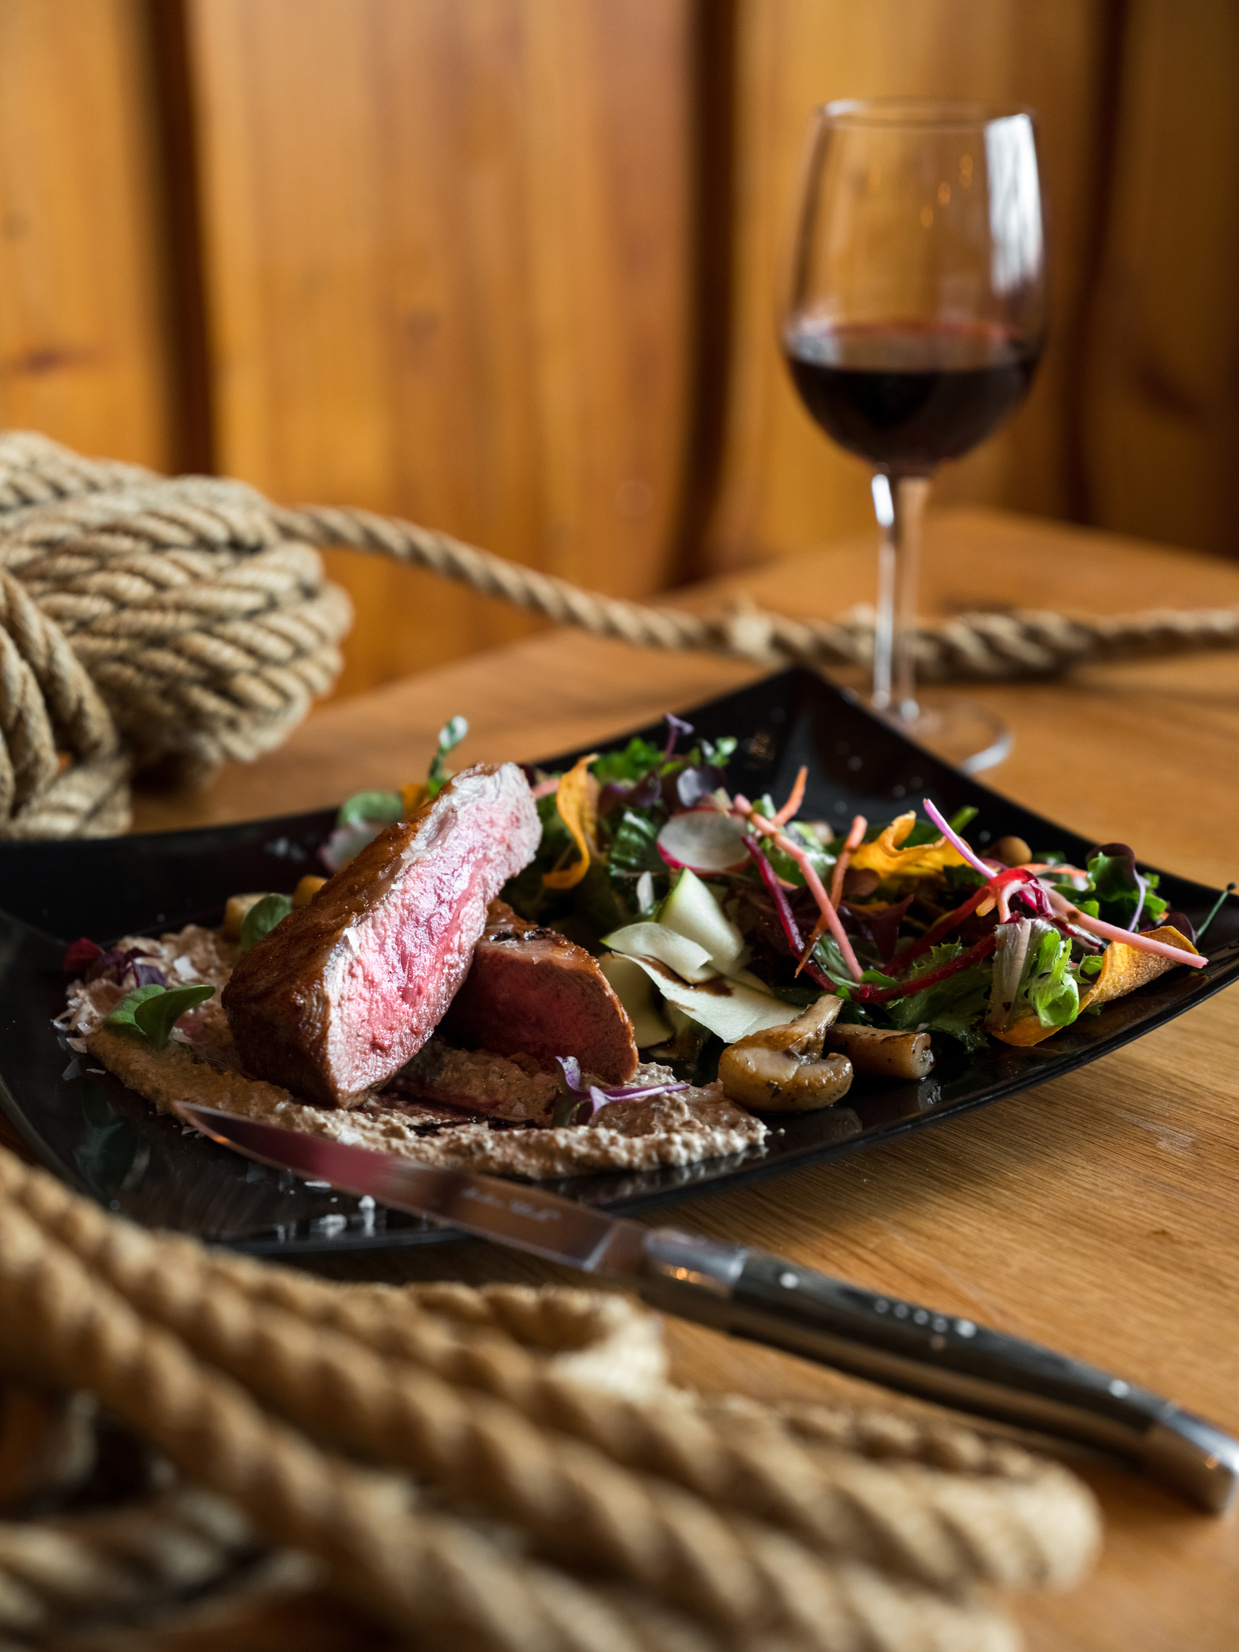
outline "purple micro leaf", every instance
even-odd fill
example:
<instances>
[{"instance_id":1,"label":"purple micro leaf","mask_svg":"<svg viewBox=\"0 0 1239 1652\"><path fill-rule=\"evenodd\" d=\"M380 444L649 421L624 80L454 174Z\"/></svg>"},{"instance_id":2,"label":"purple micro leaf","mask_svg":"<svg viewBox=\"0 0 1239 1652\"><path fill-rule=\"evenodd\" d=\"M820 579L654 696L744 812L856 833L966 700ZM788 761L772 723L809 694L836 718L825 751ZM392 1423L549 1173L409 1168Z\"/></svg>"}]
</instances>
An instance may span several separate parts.
<instances>
[{"instance_id":1,"label":"purple micro leaf","mask_svg":"<svg viewBox=\"0 0 1239 1652\"><path fill-rule=\"evenodd\" d=\"M556 1060L562 1071L564 1079L571 1091L582 1094L582 1084L580 1067L577 1058L571 1057L563 1058L557 1057Z\"/></svg>"},{"instance_id":2,"label":"purple micro leaf","mask_svg":"<svg viewBox=\"0 0 1239 1652\"><path fill-rule=\"evenodd\" d=\"M619 1098L606 1092L598 1086L590 1086L588 1092L589 1111L584 1120L585 1123L592 1123L597 1114L610 1102Z\"/></svg>"},{"instance_id":3,"label":"purple micro leaf","mask_svg":"<svg viewBox=\"0 0 1239 1652\"><path fill-rule=\"evenodd\" d=\"M632 1085L584 1085L578 1059L574 1057L555 1057L564 1077L568 1093L559 1097L554 1110L553 1122L558 1125L590 1122L602 1108L616 1101L623 1101L686 1089L689 1085L683 1081L650 1086Z\"/></svg>"},{"instance_id":4,"label":"purple micro leaf","mask_svg":"<svg viewBox=\"0 0 1239 1652\"><path fill-rule=\"evenodd\" d=\"M695 808L705 798L713 794L724 778L720 770L710 764L684 768L676 777L675 788L678 801L686 809Z\"/></svg>"},{"instance_id":5,"label":"purple micro leaf","mask_svg":"<svg viewBox=\"0 0 1239 1652\"><path fill-rule=\"evenodd\" d=\"M693 725L669 713L664 715L667 726L667 741L664 753L664 763L672 757L679 736L690 736L694 731Z\"/></svg>"}]
</instances>

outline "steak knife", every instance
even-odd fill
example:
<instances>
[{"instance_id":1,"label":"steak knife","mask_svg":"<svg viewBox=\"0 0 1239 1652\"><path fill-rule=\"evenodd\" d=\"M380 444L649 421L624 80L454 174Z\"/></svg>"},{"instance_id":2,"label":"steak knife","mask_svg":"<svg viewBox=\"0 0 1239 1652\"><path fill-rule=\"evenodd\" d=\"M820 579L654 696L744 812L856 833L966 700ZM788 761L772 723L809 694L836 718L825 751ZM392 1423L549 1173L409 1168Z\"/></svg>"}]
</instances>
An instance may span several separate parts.
<instances>
[{"instance_id":1,"label":"steak knife","mask_svg":"<svg viewBox=\"0 0 1239 1652\"><path fill-rule=\"evenodd\" d=\"M1138 1385L1027 1341L985 1328L963 1317L863 1289L759 1250L613 1216L526 1184L416 1162L182 1102L177 1113L197 1130L255 1160L498 1243L625 1284L654 1308L803 1356L862 1378L973 1414L1098 1447L1126 1460L1211 1513L1224 1510L1239 1484L1239 1442L1209 1423Z\"/></svg>"}]
</instances>

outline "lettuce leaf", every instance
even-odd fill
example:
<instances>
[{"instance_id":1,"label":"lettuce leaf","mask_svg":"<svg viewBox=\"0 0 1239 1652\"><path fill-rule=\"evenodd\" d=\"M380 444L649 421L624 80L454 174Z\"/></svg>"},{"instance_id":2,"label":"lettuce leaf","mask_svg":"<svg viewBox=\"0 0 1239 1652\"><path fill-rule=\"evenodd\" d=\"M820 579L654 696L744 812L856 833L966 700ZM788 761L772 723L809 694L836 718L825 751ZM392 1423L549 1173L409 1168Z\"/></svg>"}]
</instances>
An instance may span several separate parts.
<instances>
[{"instance_id":1,"label":"lettuce leaf","mask_svg":"<svg viewBox=\"0 0 1239 1652\"><path fill-rule=\"evenodd\" d=\"M970 1052L986 1048L987 1042L982 1023L988 999L992 975L991 963L987 960L959 972L924 990L893 1001L885 1007L890 1025L902 1030L921 1030L944 1033L958 1040ZM946 942L932 948L913 970L911 980L938 969L965 951L960 942Z\"/></svg>"},{"instance_id":2,"label":"lettuce leaf","mask_svg":"<svg viewBox=\"0 0 1239 1652\"><path fill-rule=\"evenodd\" d=\"M612 782L633 782L645 776L652 768L661 767L663 760L663 749L638 737L633 737L623 750L603 754L591 765L591 771L603 786Z\"/></svg>"},{"instance_id":3,"label":"lettuce leaf","mask_svg":"<svg viewBox=\"0 0 1239 1652\"><path fill-rule=\"evenodd\" d=\"M1071 940L1043 918L1026 918L998 926L991 999L985 1020L991 1031L1002 1031L1031 1012L1044 1028L1070 1025L1079 1015L1078 981L1071 964Z\"/></svg>"},{"instance_id":4,"label":"lettuce leaf","mask_svg":"<svg viewBox=\"0 0 1239 1652\"><path fill-rule=\"evenodd\" d=\"M624 810L611 838L608 859L612 874L629 877L648 871L657 875L665 875L668 869L657 848L657 840L662 822L663 811L638 812L631 810Z\"/></svg>"},{"instance_id":5,"label":"lettuce leaf","mask_svg":"<svg viewBox=\"0 0 1239 1652\"><path fill-rule=\"evenodd\" d=\"M801 828L798 823L792 823L783 829L785 834L794 839L803 850L823 883L828 888L831 880L830 876L837 858L833 852L825 848L815 834ZM780 878L795 885L804 886L805 879L799 865L769 839L763 839L762 847L770 864Z\"/></svg>"},{"instance_id":6,"label":"lettuce leaf","mask_svg":"<svg viewBox=\"0 0 1239 1652\"><path fill-rule=\"evenodd\" d=\"M1077 980L1071 969L1071 941L1053 926L1045 925L1044 931L1030 946L1016 1001L1030 1004L1043 1027L1061 1027L1071 1024L1079 1015L1079 996Z\"/></svg>"},{"instance_id":7,"label":"lettuce leaf","mask_svg":"<svg viewBox=\"0 0 1239 1652\"><path fill-rule=\"evenodd\" d=\"M1086 863L1092 884L1089 893L1096 895L1097 909L1090 914L1127 929L1135 922L1141 927L1152 927L1167 910L1169 904L1155 893L1159 880L1157 874L1139 875L1132 851L1124 844L1106 844ZM1082 911L1090 909L1076 897Z\"/></svg>"}]
</instances>

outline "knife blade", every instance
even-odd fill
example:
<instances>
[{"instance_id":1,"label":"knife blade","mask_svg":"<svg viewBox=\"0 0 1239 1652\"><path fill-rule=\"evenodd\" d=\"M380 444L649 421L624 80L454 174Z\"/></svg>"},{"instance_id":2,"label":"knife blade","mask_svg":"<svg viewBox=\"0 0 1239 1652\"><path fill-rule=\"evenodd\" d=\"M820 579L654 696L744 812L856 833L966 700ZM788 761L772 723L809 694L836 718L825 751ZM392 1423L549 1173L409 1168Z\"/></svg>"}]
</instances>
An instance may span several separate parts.
<instances>
[{"instance_id":1,"label":"knife blade","mask_svg":"<svg viewBox=\"0 0 1239 1652\"><path fill-rule=\"evenodd\" d=\"M865 1289L758 1250L604 1213L527 1184L412 1161L184 1102L175 1109L185 1121L217 1142L261 1162L480 1237L628 1285L651 1306L956 1409L1055 1436L1078 1440L1120 1457L1212 1513L1227 1508L1239 1483L1239 1443L1215 1426L1131 1381L962 1317Z\"/></svg>"}]
</instances>

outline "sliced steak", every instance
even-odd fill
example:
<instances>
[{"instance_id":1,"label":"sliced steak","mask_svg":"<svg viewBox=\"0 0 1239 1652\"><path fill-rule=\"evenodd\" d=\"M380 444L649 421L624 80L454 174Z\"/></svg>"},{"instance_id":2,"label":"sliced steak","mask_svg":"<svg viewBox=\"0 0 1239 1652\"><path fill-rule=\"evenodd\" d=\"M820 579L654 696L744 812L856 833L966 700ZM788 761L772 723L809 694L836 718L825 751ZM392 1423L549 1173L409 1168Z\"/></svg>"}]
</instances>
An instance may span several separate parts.
<instances>
[{"instance_id":1,"label":"sliced steak","mask_svg":"<svg viewBox=\"0 0 1239 1652\"><path fill-rule=\"evenodd\" d=\"M466 975L489 905L505 882L532 859L540 839L540 821L528 784L516 764L479 765L459 773L432 804L411 822L389 826L305 906L294 910L266 937L241 957L221 997L240 1061L249 1075L280 1084L311 1103L346 1107L397 1071L428 1039Z\"/></svg>"},{"instance_id":2,"label":"sliced steak","mask_svg":"<svg viewBox=\"0 0 1239 1652\"><path fill-rule=\"evenodd\" d=\"M625 1082L634 1074L639 1060L631 1022L593 956L555 931L525 922L501 901L496 901L474 953L472 966L440 1029L449 1042L502 1055L528 1054L547 1066L558 1056L575 1056L583 1069L609 1083Z\"/></svg>"}]
</instances>

